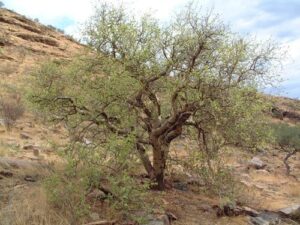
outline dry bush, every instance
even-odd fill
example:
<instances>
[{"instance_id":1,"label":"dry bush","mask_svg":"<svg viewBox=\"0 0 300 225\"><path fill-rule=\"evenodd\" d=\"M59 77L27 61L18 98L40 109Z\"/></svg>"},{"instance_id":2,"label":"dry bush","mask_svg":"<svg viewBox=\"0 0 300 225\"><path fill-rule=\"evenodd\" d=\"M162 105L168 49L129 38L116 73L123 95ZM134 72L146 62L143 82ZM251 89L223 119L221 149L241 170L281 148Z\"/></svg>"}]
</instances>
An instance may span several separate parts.
<instances>
[{"instance_id":1,"label":"dry bush","mask_svg":"<svg viewBox=\"0 0 300 225\"><path fill-rule=\"evenodd\" d=\"M15 98L0 98L0 115L2 119L3 125L7 128L5 129L10 130L15 123L24 113L25 109L22 103L21 102L19 97Z\"/></svg>"}]
</instances>

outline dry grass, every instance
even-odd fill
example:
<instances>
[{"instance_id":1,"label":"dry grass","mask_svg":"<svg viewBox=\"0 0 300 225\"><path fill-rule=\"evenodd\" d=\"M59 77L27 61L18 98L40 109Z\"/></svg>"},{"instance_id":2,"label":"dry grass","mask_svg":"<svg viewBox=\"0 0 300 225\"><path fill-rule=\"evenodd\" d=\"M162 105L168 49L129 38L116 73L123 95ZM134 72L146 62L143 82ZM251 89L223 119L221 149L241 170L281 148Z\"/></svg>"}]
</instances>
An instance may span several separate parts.
<instances>
[{"instance_id":1,"label":"dry grass","mask_svg":"<svg viewBox=\"0 0 300 225\"><path fill-rule=\"evenodd\" d=\"M27 224L36 225L69 225L70 223L61 215L56 212L47 202L46 195L41 187L25 186L15 186L10 194L10 198L7 204L0 212L0 225L29 225Z\"/></svg>"}]
</instances>

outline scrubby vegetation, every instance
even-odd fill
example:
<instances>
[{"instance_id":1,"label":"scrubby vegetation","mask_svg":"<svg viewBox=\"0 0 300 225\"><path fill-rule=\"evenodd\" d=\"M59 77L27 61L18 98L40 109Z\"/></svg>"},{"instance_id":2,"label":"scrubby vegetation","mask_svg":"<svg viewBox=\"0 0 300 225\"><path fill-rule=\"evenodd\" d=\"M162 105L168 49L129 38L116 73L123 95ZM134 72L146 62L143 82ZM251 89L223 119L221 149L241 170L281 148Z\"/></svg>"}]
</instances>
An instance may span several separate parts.
<instances>
[{"instance_id":1,"label":"scrubby vegetation","mask_svg":"<svg viewBox=\"0 0 300 225\"><path fill-rule=\"evenodd\" d=\"M1 97L0 100L0 113L2 120L3 123L7 130L10 130L16 121L23 115L25 110L23 105L19 98L3 97Z\"/></svg>"},{"instance_id":2,"label":"scrubby vegetation","mask_svg":"<svg viewBox=\"0 0 300 225\"><path fill-rule=\"evenodd\" d=\"M12 215L20 219L14 224L28 223L32 217L34 224L94 224L144 224L178 217L178 224L202 224L202 217L210 217L208 224L220 224L212 222L214 215L222 216L253 215L254 209L265 210L259 206L261 199L287 196L283 191L275 197L279 185L284 185L295 177L286 176L282 161L283 156L288 173L298 174L294 156L299 148L299 127L279 124L270 126L272 122L297 122L298 114L295 107L292 117L288 106L283 107L260 92L261 88L276 81L277 76L274 72L282 56L280 48L270 40L263 42L248 36L244 37L231 31L215 14L201 11L196 4L192 2L167 21L162 22L148 14L138 17L123 5L101 4L87 23L83 31L85 47L69 42L59 29L51 26L45 27L38 24L37 29L27 29L35 23L28 19L18 19L23 25L20 32L0 38L0 44L4 45L3 57L11 67L1 67L6 80L13 82L19 74L24 73L25 85L21 83L16 91L14 84L1 84L4 93L22 93L24 87L27 92L26 113L17 126L9 132L1 128L0 156L24 157L17 163L42 166L47 172L45 176L29 171L29 178L19 174L21 170L6 163L15 159L5 158L0 166L0 180L6 182L16 181L21 196L12 203L10 198L1 198L5 212L0 214L0 225L7 211L13 208ZM25 108L19 97L2 97L0 101L0 117L9 122L8 130L21 118ZM25 47L21 49L7 45L15 38L23 44L29 42L35 49ZM65 54L72 43L74 49L85 48L80 55L72 56ZM35 69L31 69L32 64L49 54L53 57ZM38 192L30 195L31 201L21 198L27 187ZM287 184L295 197L299 195L298 189L291 190L300 183ZM275 176L283 180L269 193ZM195 223L185 222L188 217L198 217ZM39 197L44 203L41 208L35 202ZM20 210L28 205L33 214ZM50 39L54 41L45 48L44 41ZM279 160L273 165L273 153ZM20 18L14 15L10 18Z\"/></svg>"},{"instance_id":3,"label":"scrubby vegetation","mask_svg":"<svg viewBox=\"0 0 300 225\"><path fill-rule=\"evenodd\" d=\"M189 162L177 161L181 166L204 182L208 190L219 197L223 204L235 204L237 200L237 186L230 169L225 167L218 156L220 152L232 147L242 147L249 150L263 145L271 139L271 132L266 123L264 112L269 111L269 107L259 93L258 89L276 78L272 72L273 66L280 60L278 48L270 42L260 43L250 38L244 38L233 33L213 14L200 14L193 4L189 5L167 24L161 24L148 14L136 19L125 7L102 4L96 11L84 31L86 41L89 45L92 53L79 56L69 61L53 61L45 63L33 74L28 98L34 108L45 115L54 123L63 123L69 132L71 143L65 148L63 156L68 160L68 171L59 176L55 175L46 181L49 198L55 204L68 210L75 221L82 216L90 206L87 196L90 191L96 189L104 192L103 200L109 204L123 219L130 218L136 220L142 204L147 205L143 198L148 188L164 190L170 178L165 176L172 157L170 146L174 141L184 135L190 143L195 143L195 148L186 152ZM136 177L143 177L140 166L144 167L147 177L140 180Z\"/></svg>"},{"instance_id":4,"label":"scrubby vegetation","mask_svg":"<svg viewBox=\"0 0 300 225\"><path fill-rule=\"evenodd\" d=\"M287 152L287 154L285 158L284 159L284 163L286 167L287 174L290 174L291 170L291 169L288 163L289 158L296 154L298 152L300 152L300 127L296 125L297 126L292 126L285 124L275 124L277 125L273 125L275 133L276 143L277 144L279 145L281 149Z\"/></svg>"},{"instance_id":5,"label":"scrubby vegetation","mask_svg":"<svg viewBox=\"0 0 300 225\"><path fill-rule=\"evenodd\" d=\"M133 17L126 9L105 4L98 8L85 30L86 40L96 53L75 59L71 62L53 62L45 64L33 77L33 90L30 95L30 101L50 116L51 120L58 122L64 121L77 141L83 138L89 139L99 148L105 148L112 137L115 141L130 139L132 143L132 151L141 161L150 178L155 179L160 190L165 188L165 172L171 142L184 133L189 133L189 138L199 140L200 150L209 155L216 154L221 147L234 144L255 147L256 143L262 142L268 132L264 130L263 111L266 107L257 90L258 85L273 78L270 69L277 59L277 47L269 43L259 43L232 33L213 15L200 15L193 5L189 5L167 25L162 25L149 15L138 18ZM149 156L149 150L153 157L152 162Z\"/></svg>"}]
</instances>

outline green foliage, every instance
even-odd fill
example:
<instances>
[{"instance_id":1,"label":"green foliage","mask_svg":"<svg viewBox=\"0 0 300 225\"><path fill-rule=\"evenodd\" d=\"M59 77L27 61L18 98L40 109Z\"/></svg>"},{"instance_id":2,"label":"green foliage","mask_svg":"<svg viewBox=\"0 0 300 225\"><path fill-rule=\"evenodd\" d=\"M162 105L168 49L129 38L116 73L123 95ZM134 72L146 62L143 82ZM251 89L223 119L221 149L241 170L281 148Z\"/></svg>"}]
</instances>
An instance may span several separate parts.
<instances>
[{"instance_id":1,"label":"green foliage","mask_svg":"<svg viewBox=\"0 0 300 225\"><path fill-rule=\"evenodd\" d=\"M111 176L108 178L110 185L110 189L113 194L109 200L112 206L117 212L121 213L125 220L129 218L135 221L140 220L135 214L138 210L139 211L146 214L150 208L149 203L146 203L147 191L149 187L148 183L141 184L135 179L126 173L122 172L122 173Z\"/></svg>"},{"instance_id":2,"label":"green foliage","mask_svg":"<svg viewBox=\"0 0 300 225\"><path fill-rule=\"evenodd\" d=\"M53 121L65 123L75 141L85 137L91 139L95 146L103 149L110 145L114 153L127 160L138 155L150 175L155 171L157 181L163 186L163 179L170 143L184 132L189 132L190 138L194 138L201 142L201 148L213 155L222 147L233 144L242 146L253 147L265 142L270 135L266 129L262 111L268 107L262 99L258 91L260 87L276 80L273 70L274 66L280 59L277 46L270 41L262 43L249 38L244 38L233 33L213 14L201 14L193 4L189 5L168 22L161 23L148 14L137 18L122 6L117 7L102 3L84 29L85 40L94 51L67 62L48 62L33 74L31 82L32 87L28 97L35 107L46 115ZM152 164L148 155L149 149L154 154ZM112 138L116 145L112 145ZM122 148L123 143L126 147Z\"/></svg>"},{"instance_id":3,"label":"green foliage","mask_svg":"<svg viewBox=\"0 0 300 225\"><path fill-rule=\"evenodd\" d=\"M277 144L285 148L289 148L298 149L300 150L300 127L296 125L297 126L291 126L287 124L275 124L273 126L275 138Z\"/></svg>"},{"instance_id":4,"label":"green foliage","mask_svg":"<svg viewBox=\"0 0 300 225\"><path fill-rule=\"evenodd\" d=\"M58 209L63 211L68 217L70 221L75 221L79 222L84 220L89 211L90 205L87 201L86 196L91 190L100 189L104 186L110 193L106 197L105 201L109 204L115 216L120 216L124 220L129 219L136 221L140 221L141 217L135 216L135 212L143 211L144 212L148 210L148 206L145 200L146 196L146 191L149 185L146 183L140 184L138 180L130 174L138 169L133 167L136 165L133 161L138 161L134 156L128 157L130 151L132 151L132 137L121 140L116 136L112 136L104 149L98 146L81 144L80 142L74 142L62 151L61 154L67 162L65 167L62 172L57 172L45 181L45 187L47 191L49 201L55 205ZM121 152L119 148L125 149ZM97 202L97 199L92 200Z\"/></svg>"},{"instance_id":5,"label":"green foliage","mask_svg":"<svg viewBox=\"0 0 300 225\"><path fill-rule=\"evenodd\" d=\"M200 182L205 184L205 190L209 193L213 195L217 195L221 202L226 200L227 201L236 202L239 194L240 188L237 181L232 173L233 171L229 168L224 165L222 158L217 155L211 155L209 156L203 152L195 150L192 154L188 160L185 167L189 171L197 176L202 181Z\"/></svg>"},{"instance_id":6,"label":"green foliage","mask_svg":"<svg viewBox=\"0 0 300 225\"><path fill-rule=\"evenodd\" d=\"M85 201L85 192L84 187L80 181L76 182L76 184L74 180L69 180L62 176L57 175L53 175L46 179L44 184L47 192L48 199L54 206L60 210L69 217L70 220L75 221L87 215L89 211L89 208Z\"/></svg>"}]
</instances>

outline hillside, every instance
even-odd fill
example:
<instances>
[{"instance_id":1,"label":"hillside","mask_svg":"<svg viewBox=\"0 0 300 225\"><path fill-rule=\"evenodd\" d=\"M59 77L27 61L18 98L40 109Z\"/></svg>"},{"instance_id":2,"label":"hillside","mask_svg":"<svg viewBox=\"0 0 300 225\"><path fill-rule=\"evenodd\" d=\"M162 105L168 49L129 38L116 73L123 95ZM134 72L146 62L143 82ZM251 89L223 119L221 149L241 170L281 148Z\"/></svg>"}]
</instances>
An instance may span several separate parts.
<instances>
[{"instance_id":1,"label":"hillside","mask_svg":"<svg viewBox=\"0 0 300 225\"><path fill-rule=\"evenodd\" d=\"M237 207L228 215L220 217L219 209L220 199L208 193L200 182L187 172L183 177L180 167L174 167L170 174L175 173L175 177L170 177L170 188L163 192L149 191L150 196L149 200L160 204L149 217L151 221L148 225L209 225L214 224L223 225L228 224L233 225L256 224L260 225L283 224L300 224L279 210L299 206L300 202L300 154L293 156L290 160L293 175L287 177L283 160L286 154L273 146L269 146L256 152L248 152L238 147L234 147L230 151L222 153L223 159L233 172L238 182L241 186L241 197ZM25 112L9 132L5 129L2 118L0 128L0 225L51 224L77 224L68 220L57 213L52 205L48 204L46 196L43 190L43 179L53 173L53 169L61 168L65 161L61 158L56 150L70 139L62 123L56 126L50 125L43 121L43 116L25 107ZM68 59L84 50L84 46L63 34L53 29L6 9L0 9L0 99L7 99L18 102L24 102L26 79L33 69L43 62L52 59ZM273 123L282 123L294 125L300 124L300 101L282 97L266 96L273 106L272 112L266 112ZM96 201L91 207L91 212L84 221L88 224L101 225L118 224L134 224L121 221L103 223L113 216L104 202ZM188 139L181 138L171 146L172 155L175 159L188 161L183 150L189 151L194 145L190 143ZM138 171L137 175L141 180L143 173Z\"/></svg>"}]
</instances>

